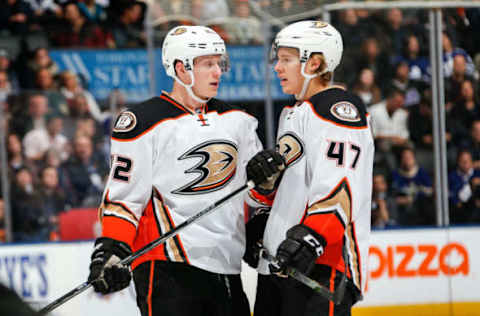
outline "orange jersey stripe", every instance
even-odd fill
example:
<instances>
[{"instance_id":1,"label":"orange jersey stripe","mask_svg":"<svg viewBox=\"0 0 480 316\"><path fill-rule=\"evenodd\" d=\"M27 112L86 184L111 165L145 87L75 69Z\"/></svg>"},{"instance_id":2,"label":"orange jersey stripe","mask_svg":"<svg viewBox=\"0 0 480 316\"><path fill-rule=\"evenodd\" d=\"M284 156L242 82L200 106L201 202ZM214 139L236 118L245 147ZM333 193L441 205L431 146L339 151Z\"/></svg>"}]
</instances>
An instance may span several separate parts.
<instances>
[{"instance_id":1,"label":"orange jersey stripe","mask_svg":"<svg viewBox=\"0 0 480 316\"><path fill-rule=\"evenodd\" d=\"M144 213L140 221L134 243L134 251L138 250L150 242L160 237L160 235L154 214L153 208L154 208L152 199L150 199L144 211ZM146 253L133 261L132 265L132 269L135 269L139 265L144 262L151 260L167 260L164 249L166 245L162 244L157 247Z\"/></svg>"},{"instance_id":2,"label":"orange jersey stripe","mask_svg":"<svg viewBox=\"0 0 480 316\"><path fill-rule=\"evenodd\" d=\"M136 227L130 222L121 218L113 216L104 216L102 220L102 236L110 238L124 242L130 246L133 250L132 243L136 234Z\"/></svg>"},{"instance_id":3,"label":"orange jersey stripe","mask_svg":"<svg viewBox=\"0 0 480 316\"><path fill-rule=\"evenodd\" d=\"M335 213L331 212L332 213L321 213L306 217L306 218L303 224L313 229L325 238L327 244L323 255L319 257L316 261L317 264L322 264L330 266L333 269L337 269L341 271L345 271L345 266L343 260L343 237L345 228L342 222Z\"/></svg>"},{"instance_id":4,"label":"orange jersey stripe","mask_svg":"<svg viewBox=\"0 0 480 316\"><path fill-rule=\"evenodd\" d=\"M274 192L269 195L263 195L253 189L251 189L248 193L251 198L257 202L264 205L269 206L271 207L273 203L276 192Z\"/></svg>"}]
</instances>

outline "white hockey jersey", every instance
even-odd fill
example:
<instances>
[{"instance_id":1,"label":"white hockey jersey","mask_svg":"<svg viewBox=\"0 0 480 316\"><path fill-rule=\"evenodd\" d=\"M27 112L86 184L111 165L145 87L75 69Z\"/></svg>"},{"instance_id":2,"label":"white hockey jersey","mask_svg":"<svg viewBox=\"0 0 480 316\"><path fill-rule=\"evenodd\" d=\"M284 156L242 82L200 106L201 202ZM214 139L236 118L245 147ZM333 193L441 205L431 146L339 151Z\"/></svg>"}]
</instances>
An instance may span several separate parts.
<instances>
[{"instance_id":1,"label":"white hockey jersey","mask_svg":"<svg viewBox=\"0 0 480 316\"><path fill-rule=\"evenodd\" d=\"M164 93L159 97L152 98L121 113L116 121L111 140L111 170L100 209L103 229L102 235L126 242L135 251L167 232L208 206L246 183L245 167L249 159L262 148L256 134L257 120L243 111L234 109L218 100L212 99L204 107L201 113L193 113ZM235 274L240 272L245 240L244 223L244 197L240 196L228 201L217 210L187 227L176 236L134 261L131 268L149 260L161 260L183 262L214 273Z\"/></svg>"},{"instance_id":2,"label":"white hockey jersey","mask_svg":"<svg viewBox=\"0 0 480 316\"><path fill-rule=\"evenodd\" d=\"M344 242L348 254L347 275L361 291L365 286L367 268L368 242L370 230L371 196L374 149L374 144L365 107L359 99L342 89L333 87L318 93L309 100L291 107L285 107L281 114L277 139L278 150L286 159L288 166L278 187L263 238L264 245L270 253L275 254L279 245L286 237L286 231L294 225L302 223L312 228L323 236L327 243L324 253L315 263L327 265L340 271L346 271L342 253ZM262 259L259 265L259 273L269 274L268 263Z\"/></svg>"}]
</instances>

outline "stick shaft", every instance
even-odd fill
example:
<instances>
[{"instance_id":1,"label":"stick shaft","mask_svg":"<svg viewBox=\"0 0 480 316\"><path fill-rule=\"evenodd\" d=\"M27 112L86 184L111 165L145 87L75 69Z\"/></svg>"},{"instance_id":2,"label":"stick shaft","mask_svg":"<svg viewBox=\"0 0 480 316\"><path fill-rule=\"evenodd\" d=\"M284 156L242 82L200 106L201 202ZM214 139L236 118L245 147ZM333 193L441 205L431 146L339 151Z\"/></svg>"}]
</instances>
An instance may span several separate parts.
<instances>
[{"instance_id":1,"label":"stick shaft","mask_svg":"<svg viewBox=\"0 0 480 316\"><path fill-rule=\"evenodd\" d=\"M153 241L149 243L131 255L121 260L118 264L128 265L133 261L147 252L153 249L167 240L177 235L180 231L208 214L226 202L244 191L253 187L255 185L250 180L248 183L233 191L211 205L189 218L170 231ZM45 314L53 310L91 287L94 281L83 283L52 302L44 307L39 311L41 314Z\"/></svg>"}]
</instances>

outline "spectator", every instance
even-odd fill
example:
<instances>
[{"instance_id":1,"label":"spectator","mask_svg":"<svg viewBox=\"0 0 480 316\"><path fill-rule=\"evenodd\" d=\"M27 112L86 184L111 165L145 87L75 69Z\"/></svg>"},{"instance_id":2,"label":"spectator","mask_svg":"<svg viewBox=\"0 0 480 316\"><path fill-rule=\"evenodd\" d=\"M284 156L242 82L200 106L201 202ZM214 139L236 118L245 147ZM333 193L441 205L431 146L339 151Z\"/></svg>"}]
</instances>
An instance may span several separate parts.
<instances>
[{"instance_id":1,"label":"spectator","mask_svg":"<svg viewBox=\"0 0 480 316\"><path fill-rule=\"evenodd\" d=\"M405 93L405 106L408 107L418 104L420 101L422 89L422 84L418 81L410 80L409 75L409 67L407 61L400 61L394 68L394 76L392 79L391 83L394 87L404 91Z\"/></svg>"},{"instance_id":2,"label":"spectator","mask_svg":"<svg viewBox=\"0 0 480 316\"><path fill-rule=\"evenodd\" d=\"M17 93L19 89L18 75L17 74L13 66L13 62L11 58L10 54L7 49L1 48L0 49L0 71L4 71L7 73L10 85L10 89L13 93Z\"/></svg>"},{"instance_id":3,"label":"spectator","mask_svg":"<svg viewBox=\"0 0 480 316\"><path fill-rule=\"evenodd\" d=\"M58 87L51 72L46 68L40 68L35 74L35 88L41 91L45 92L52 91L56 91Z\"/></svg>"},{"instance_id":4,"label":"spectator","mask_svg":"<svg viewBox=\"0 0 480 316\"><path fill-rule=\"evenodd\" d=\"M403 54L395 57L394 60L394 64L398 64L398 63L403 61L407 63L409 67L409 71L408 78L413 81L430 81L428 70L430 66L429 61L422 53L419 40L417 35L413 34L409 34L404 40L403 45Z\"/></svg>"},{"instance_id":5,"label":"spectator","mask_svg":"<svg viewBox=\"0 0 480 316\"><path fill-rule=\"evenodd\" d=\"M190 7L188 8L190 12L190 18L176 21L169 23L169 27L174 27L180 25L194 25L201 24L205 22L210 23L207 25L220 35L225 42L227 42L230 40L229 35L225 29L220 25L225 23L226 20L229 23L231 21L219 16L212 18L210 12L206 11L205 7L207 4L210 8L213 3L210 1L207 3L208 0L193 0L188 3ZM165 24L162 28L165 30L166 26ZM221 2L222 0L212 0ZM207 17L204 15L207 14Z\"/></svg>"},{"instance_id":6,"label":"spectator","mask_svg":"<svg viewBox=\"0 0 480 316\"><path fill-rule=\"evenodd\" d=\"M106 119L103 124L102 129L104 135L110 135L112 127L112 125L117 117L121 111L125 110L127 106L127 98L125 94L122 90L118 89L113 89L110 93L108 97L108 102L110 111L106 112ZM109 147L107 151L109 153Z\"/></svg>"},{"instance_id":7,"label":"spectator","mask_svg":"<svg viewBox=\"0 0 480 316\"><path fill-rule=\"evenodd\" d=\"M110 132L104 135L103 131L97 123L96 121L91 118L84 118L78 120L76 125L77 129L75 135L78 136L86 136L92 139L94 150L98 155L97 155L100 159L104 159L105 164L108 165L110 164Z\"/></svg>"},{"instance_id":8,"label":"spectator","mask_svg":"<svg viewBox=\"0 0 480 316\"><path fill-rule=\"evenodd\" d=\"M26 242L33 241L46 241L49 237L44 229L44 224L42 216L43 211L41 205L41 201L37 192L34 186L32 172L26 168L20 168L15 175L15 180L11 191L12 221L14 241L22 241Z\"/></svg>"},{"instance_id":9,"label":"spectator","mask_svg":"<svg viewBox=\"0 0 480 316\"><path fill-rule=\"evenodd\" d=\"M98 4L95 0L86 0L79 2L77 5L82 15L89 21L97 24L101 24L106 21L107 15L102 5Z\"/></svg>"},{"instance_id":10,"label":"spectator","mask_svg":"<svg viewBox=\"0 0 480 316\"><path fill-rule=\"evenodd\" d=\"M429 174L433 174L434 164L430 163L434 160L433 153L433 118L431 101L429 96L430 90L427 90L421 100L419 104L411 106L408 119L408 126L410 139L415 145L416 156L419 163L425 167ZM447 156L448 166L455 165L456 155L457 155L456 146L462 131L455 128L457 125L453 119L449 118L446 121L446 130L445 137L447 144Z\"/></svg>"},{"instance_id":11,"label":"spectator","mask_svg":"<svg viewBox=\"0 0 480 316\"><path fill-rule=\"evenodd\" d=\"M472 123L469 137L465 139L462 139L461 144L461 148L467 149L471 152L473 163L473 169L480 169L480 120L474 120Z\"/></svg>"},{"instance_id":12,"label":"spectator","mask_svg":"<svg viewBox=\"0 0 480 316\"><path fill-rule=\"evenodd\" d=\"M215 19L224 19L229 17L230 13L228 5L226 0L203 0L203 7L202 20L205 21L209 19L212 19L212 12L215 12Z\"/></svg>"},{"instance_id":13,"label":"spectator","mask_svg":"<svg viewBox=\"0 0 480 316\"><path fill-rule=\"evenodd\" d=\"M25 159L23 151L22 144L17 134L9 134L7 140L7 150L9 170L9 175L14 175L18 170L22 168L27 167L27 163Z\"/></svg>"},{"instance_id":14,"label":"spectator","mask_svg":"<svg viewBox=\"0 0 480 316\"><path fill-rule=\"evenodd\" d=\"M63 122L61 117L53 116L48 118L47 129L38 129L28 132L23 140L23 144L25 149L25 158L38 162L44 158L46 152L50 149L54 149L60 153L60 157L62 161L66 160L68 157L68 152L66 151L68 140L61 132L63 128Z\"/></svg>"},{"instance_id":15,"label":"spectator","mask_svg":"<svg viewBox=\"0 0 480 316\"><path fill-rule=\"evenodd\" d=\"M66 201L64 192L59 186L59 182L57 169L53 167L45 167L40 174L40 180L39 195L42 205L44 221L45 220L48 231L49 240L58 240L58 226L59 222L58 215L62 212L66 210Z\"/></svg>"},{"instance_id":16,"label":"spectator","mask_svg":"<svg viewBox=\"0 0 480 316\"><path fill-rule=\"evenodd\" d=\"M61 6L54 1L50 0L25 0L30 6L33 12L32 17L31 24L31 30L44 32L55 31L58 26L58 19L62 16L63 12Z\"/></svg>"},{"instance_id":17,"label":"spectator","mask_svg":"<svg viewBox=\"0 0 480 316\"><path fill-rule=\"evenodd\" d=\"M32 11L28 3L22 0L0 0L0 31L7 31L15 35L22 35L28 33L32 15Z\"/></svg>"},{"instance_id":18,"label":"spectator","mask_svg":"<svg viewBox=\"0 0 480 316\"><path fill-rule=\"evenodd\" d=\"M388 191L388 185L384 175L382 174L376 174L373 178L373 183L372 190L373 188L372 203L372 228L383 228L396 225L396 220L397 216L396 209L396 204L394 200L390 195Z\"/></svg>"},{"instance_id":19,"label":"spectator","mask_svg":"<svg viewBox=\"0 0 480 316\"><path fill-rule=\"evenodd\" d=\"M78 47L101 48L112 48L116 46L111 35L109 32L105 32L100 26L87 20L80 12L75 2L67 2L64 8L64 25L59 33L53 35L52 41L58 46L63 47Z\"/></svg>"},{"instance_id":20,"label":"spectator","mask_svg":"<svg viewBox=\"0 0 480 316\"><path fill-rule=\"evenodd\" d=\"M44 162L44 166L47 167L52 167L56 169L58 174L60 170L61 162L60 153L58 153L55 149L51 149L46 152ZM68 146L69 153L70 155L70 146ZM70 145L70 144L71 143L67 144Z\"/></svg>"},{"instance_id":21,"label":"spectator","mask_svg":"<svg viewBox=\"0 0 480 316\"><path fill-rule=\"evenodd\" d=\"M360 73L356 83L353 88L352 92L359 96L367 107L373 104L378 104L381 100L381 92L375 81L374 73L370 69L366 68L360 71Z\"/></svg>"},{"instance_id":22,"label":"spectator","mask_svg":"<svg viewBox=\"0 0 480 316\"><path fill-rule=\"evenodd\" d=\"M69 204L73 207L92 207L100 204L104 183L104 179L108 172L108 166L105 162L104 158L98 156L98 153L93 153L93 147L92 140L86 136L80 135L75 138L73 146L73 153L69 160L66 161L62 167L63 180L62 187L66 188L67 201L70 200Z\"/></svg>"},{"instance_id":23,"label":"spectator","mask_svg":"<svg viewBox=\"0 0 480 316\"><path fill-rule=\"evenodd\" d=\"M355 64L356 68L356 73L359 73L362 69L369 68L374 73L375 77L379 83L383 92L386 88L386 84L391 77L391 73L389 61L387 56L382 50L378 43L377 39L373 37L368 37L370 38L365 39L362 44L360 58L358 58Z\"/></svg>"},{"instance_id":24,"label":"spectator","mask_svg":"<svg viewBox=\"0 0 480 316\"><path fill-rule=\"evenodd\" d=\"M39 70L36 74L36 88L41 92L45 93L48 99L50 107L50 112L53 114L60 115L64 116L68 114L67 102L64 96L60 93L58 85L53 76L49 70L45 68Z\"/></svg>"},{"instance_id":25,"label":"spectator","mask_svg":"<svg viewBox=\"0 0 480 316\"><path fill-rule=\"evenodd\" d=\"M105 115L101 111L95 99L91 93L83 88L79 83L77 76L72 72L67 70L60 74L61 83L60 87L60 91L67 101L69 105L70 109L76 107L72 103L76 102L77 95L83 95L86 101L88 108L88 113L97 121L101 122L105 119Z\"/></svg>"},{"instance_id":26,"label":"spectator","mask_svg":"<svg viewBox=\"0 0 480 316\"><path fill-rule=\"evenodd\" d=\"M146 36L144 31L142 22L143 18L142 5L137 2L131 2L126 5L118 18L114 22L111 28L115 47L119 48L136 47L144 47L146 43Z\"/></svg>"},{"instance_id":27,"label":"spectator","mask_svg":"<svg viewBox=\"0 0 480 316\"><path fill-rule=\"evenodd\" d=\"M353 9L347 9L339 12L339 21L337 29L342 35L343 40L345 43L349 43L348 49L357 54L360 53L359 47L361 47L362 43L368 36L368 28L364 24L360 22L357 15L357 11Z\"/></svg>"},{"instance_id":28,"label":"spectator","mask_svg":"<svg viewBox=\"0 0 480 316\"><path fill-rule=\"evenodd\" d=\"M386 100L371 106L369 110L372 122L372 130L376 144L376 148L375 159L377 163L384 163L388 171L395 170L397 165L395 156L407 144L409 136L408 126L407 128L408 113L404 108L405 97L403 91L393 88L388 94Z\"/></svg>"},{"instance_id":29,"label":"spectator","mask_svg":"<svg viewBox=\"0 0 480 316\"><path fill-rule=\"evenodd\" d=\"M76 94L73 99L70 100L69 113L68 117L65 118L65 135L70 139L74 138L76 133L76 125L79 120L92 117L90 114L89 109L88 103L86 97L82 94Z\"/></svg>"},{"instance_id":30,"label":"spectator","mask_svg":"<svg viewBox=\"0 0 480 316\"><path fill-rule=\"evenodd\" d=\"M26 113L22 111L24 109L19 109L19 113L15 113L12 119L11 126L14 133L18 134L20 138L23 138L25 134L29 131L33 129L39 129L46 128L46 114L50 111L47 97L41 93L35 93L27 96L27 109Z\"/></svg>"},{"instance_id":31,"label":"spectator","mask_svg":"<svg viewBox=\"0 0 480 316\"><path fill-rule=\"evenodd\" d=\"M230 18L225 25L225 29L228 35L228 42L235 44L240 44L244 45L259 44L263 42L262 24L256 17L251 15L248 1L242 0L235 0L234 16Z\"/></svg>"},{"instance_id":32,"label":"spectator","mask_svg":"<svg viewBox=\"0 0 480 316\"><path fill-rule=\"evenodd\" d=\"M473 84L471 80L466 80L461 84L460 97L459 101L455 104L450 112L449 118L455 119L457 124L459 125L458 128L463 128L465 131L463 135L468 136L468 131L470 128L473 121L480 118L480 109L478 99L475 94Z\"/></svg>"},{"instance_id":33,"label":"spectator","mask_svg":"<svg viewBox=\"0 0 480 316\"><path fill-rule=\"evenodd\" d=\"M406 26L403 25L403 12L397 8L393 8L386 11L386 16L385 18L386 22L383 31L385 34L387 46L386 48L388 52L394 56L396 55L400 55L402 51L402 42L408 33L409 32Z\"/></svg>"},{"instance_id":34,"label":"spectator","mask_svg":"<svg viewBox=\"0 0 480 316\"><path fill-rule=\"evenodd\" d=\"M464 58L466 63L465 68L465 74L472 77L476 79L478 76L475 69L475 66L471 58L464 49L458 47L454 47L451 39L447 32L443 32L442 39L443 52L443 56L444 76L447 78L453 75L453 71L454 57L461 54Z\"/></svg>"},{"instance_id":35,"label":"spectator","mask_svg":"<svg viewBox=\"0 0 480 316\"><path fill-rule=\"evenodd\" d=\"M0 103L2 103L6 101L9 94L10 95L12 92L12 86L10 82L8 77L8 73L5 71L0 70Z\"/></svg>"},{"instance_id":36,"label":"spectator","mask_svg":"<svg viewBox=\"0 0 480 316\"><path fill-rule=\"evenodd\" d=\"M36 87L36 79L35 79L37 72L41 69L47 69L53 77L58 73L59 69L57 64L53 61L49 55L47 48L42 47L36 49L33 53L33 58L30 59L26 65L21 80L21 87L28 89L32 89Z\"/></svg>"},{"instance_id":37,"label":"spectator","mask_svg":"<svg viewBox=\"0 0 480 316\"><path fill-rule=\"evenodd\" d=\"M405 148L401 153L400 169L394 171L392 175L392 187L395 193L395 197L398 208L398 220L400 225L432 225L435 221L435 209L431 207L432 203L431 197L433 192L431 179L427 172L420 166L417 163L414 151L410 148Z\"/></svg>"},{"instance_id":38,"label":"spectator","mask_svg":"<svg viewBox=\"0 0 480 316\"><path fill-rule=\"evenodd\" d=\"M475 79L471 76L467 75L466 70L466 61L464 56L459 54L453 58L453 72L451 76L445 79L446 108L447 111L450 111L455 103L459 102L461 98L462 85L465 80L469 80L473 83Z\"/></svg>"},{"instance_id":39,"label":"spectator","mask_svg":"<svg viewBox=\"0 0 480 316\"><path fill-rule=\"evenodd\" d=\"M456 169L449 174L449 182L450 218L451 223L455 224L460 223L468 223L474 215L478 219L479 208L478 201L479 197L480 171L474 168L471 153L467 150L463 150L458 153Z\"/></svg>"}]
</instances>

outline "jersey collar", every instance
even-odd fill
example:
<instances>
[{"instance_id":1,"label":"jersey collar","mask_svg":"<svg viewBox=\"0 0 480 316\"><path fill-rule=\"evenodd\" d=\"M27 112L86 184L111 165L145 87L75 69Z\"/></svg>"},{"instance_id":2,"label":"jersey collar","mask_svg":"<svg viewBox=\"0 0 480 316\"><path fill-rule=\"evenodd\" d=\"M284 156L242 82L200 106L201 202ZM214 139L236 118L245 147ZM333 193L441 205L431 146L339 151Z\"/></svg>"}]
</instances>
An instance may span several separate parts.
<instances>
[{"instance_id":1,"label":"jersey collar","mask_svg":"<svg viewBox=\"0 0 480 316\"><path fill-rule=\"evenodd\" d=\"M182 104L171 97L164 91L162 91L160 98L170 103L174 106L180 109L186 113L194 115L201 115L205 114L207 109L207 105L203 104L201 108L199 110L195 111L194 111L187 107Z\"/></svg>"}]
</instances>

